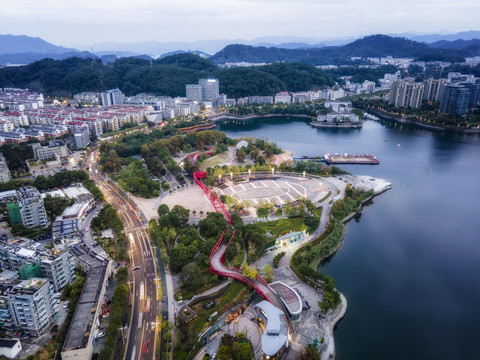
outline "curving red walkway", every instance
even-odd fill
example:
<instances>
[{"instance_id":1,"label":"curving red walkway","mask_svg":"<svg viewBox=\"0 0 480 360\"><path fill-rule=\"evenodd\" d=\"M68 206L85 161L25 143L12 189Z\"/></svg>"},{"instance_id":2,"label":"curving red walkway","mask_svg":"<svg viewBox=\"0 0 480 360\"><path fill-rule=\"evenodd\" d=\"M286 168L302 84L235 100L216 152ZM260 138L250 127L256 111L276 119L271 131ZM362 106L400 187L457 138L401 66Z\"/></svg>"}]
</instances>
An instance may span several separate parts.
<instances>
[{"instance_id":1,"label":"curving red walkway","mask_svg":"<svg viewBox=\"0 0 480 360\"><path fill-rule=\"evenodd\" d=\"M224 242L224 237L226 230L224 230L221 236L211 252L209 261L210 263L210 269L212 273L219 275L236 279L249 285L260 295L266 300L270 302L281 310L283 307L273 290L268 285L259 275L254 279L250 279L244 276L242 269L228 267L223 264L225 251L235 235L235 229L228 243ZM196 171L193 175L195 181L205 193L207 197L214 207L216 211L223 214L230 225L234 224L228 212L224 205L210 189L199 180L206 178L206 173L202 171ZM200 153L194 153L189 156L190 161L193 157L195 163Z\"/></svg>"}]
</instances>

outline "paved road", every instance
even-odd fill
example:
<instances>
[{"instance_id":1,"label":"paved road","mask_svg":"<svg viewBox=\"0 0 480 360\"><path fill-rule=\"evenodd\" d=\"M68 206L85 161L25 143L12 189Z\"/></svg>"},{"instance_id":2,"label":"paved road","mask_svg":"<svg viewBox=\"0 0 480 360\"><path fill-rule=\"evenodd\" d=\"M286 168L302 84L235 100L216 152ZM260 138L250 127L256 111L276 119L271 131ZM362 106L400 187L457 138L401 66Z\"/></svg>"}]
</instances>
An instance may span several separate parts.
<instances>
[{"instance_id":1,"label":"paved road","mask_svg":"<svg viewBox=\"0 0 480 360\"><path fill-rule=\"evenodd\" d=\"M133 311L130 326L126 331L127 345L125 356L126 360L154 359L156 338L158 324L161 320L161 304L160 300L161 294L158 290L160 284L157 278L155 255L151 248L148 236L138 216L133 209L105 180L98 170L97 161L100 153L96 150L89 155L87 160L91 177L102 191L107 201L115 208L123 222L129 249L128 255L133 283L129 283L133 296Z\"/></svg>"}]
</instances>

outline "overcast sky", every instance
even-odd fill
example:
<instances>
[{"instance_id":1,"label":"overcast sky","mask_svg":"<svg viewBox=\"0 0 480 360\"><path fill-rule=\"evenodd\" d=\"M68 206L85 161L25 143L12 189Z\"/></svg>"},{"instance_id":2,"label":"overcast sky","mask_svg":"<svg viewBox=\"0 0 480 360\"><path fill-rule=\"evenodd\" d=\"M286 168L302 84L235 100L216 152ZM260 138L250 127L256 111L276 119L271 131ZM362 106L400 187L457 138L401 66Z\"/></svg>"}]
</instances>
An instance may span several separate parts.
<instances>
[{"instance_id":1,"label":"overcast sky","mask_svg":"<svg viewBox=\"0 0 480 360\"><path fill-rule=\"evenodd\" d=\"M409 32L430 33L480 30L480 0L268 0L74 0L2 0L0 12L0 34L22 34L40 37L57 45L78 47L102 42L185 41L220 39L252 39L264 36L294 36L324 38L333 38L381 33L400 33Z\"/></svg>"}]
</instances>

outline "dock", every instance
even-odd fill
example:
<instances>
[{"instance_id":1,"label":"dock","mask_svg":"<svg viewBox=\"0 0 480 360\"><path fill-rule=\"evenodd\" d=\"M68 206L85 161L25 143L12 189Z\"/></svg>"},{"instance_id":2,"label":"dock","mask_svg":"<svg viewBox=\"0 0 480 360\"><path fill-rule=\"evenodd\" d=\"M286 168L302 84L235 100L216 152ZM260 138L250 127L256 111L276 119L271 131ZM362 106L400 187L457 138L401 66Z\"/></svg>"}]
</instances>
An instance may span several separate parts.
<instances>
[{"instance_id":1,"label":"dock","mask_svg":"<svg viewBox=\"0 0 480 360\"><path fill-rule=\"evenodd\" d=\"M323 162L329 165L346 164L356 164L375 165L379 164L379 160L374 156L365 154L361 155L341 154L331 154L327 153L321 157L313 157L305 156L292 158L295 160L320 162Z\"/></svg>"},{"instance_id":2,"label":"dock","mask_svg":"<svg viewBox=\"0 0 480 360\"><path fill-rule=\"evenodd\" d=\"M337 155L325 154L324 157L326 163L330 165L331 164L361 164L374 165L379 164L379 160L375 157L371 155L348 155L350 154Z\"/></svg>"}]
</instances>

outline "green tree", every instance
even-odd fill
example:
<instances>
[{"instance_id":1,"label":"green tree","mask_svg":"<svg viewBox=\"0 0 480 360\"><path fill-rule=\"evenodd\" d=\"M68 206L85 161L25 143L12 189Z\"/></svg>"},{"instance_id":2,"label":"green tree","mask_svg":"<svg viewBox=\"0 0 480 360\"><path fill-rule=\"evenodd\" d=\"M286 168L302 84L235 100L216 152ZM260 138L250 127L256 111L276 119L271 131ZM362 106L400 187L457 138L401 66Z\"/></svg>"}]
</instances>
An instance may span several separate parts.
<instances>
[{"instance_id":1,"label":"green tree","mask_svg":"<svg viewBox=\"0 0 480 360\"><path fill-rule=\"evenodd\" d=\"M267 218L269 214L269 212L267 208L265 207L261 207L257 209L257 217L260 218Z\"/></svg>"},{"instance_id":2,"label":"green tree","mask_svg":"<svg viewBox=\"0 0 480 360\"><path fill-rule=\"evenodd\" d=\"M160 217L169 213L169 209L168 205L164 204L161 204L158 208L157 212Z\"/></svg>"},{"instance_id":3,"label":"green tree","mask_svg":"<svg viewBox=\"0 0 480 360\"><path fill-rule=\"evenodd\" d=\"M246 154L245 151L241 150L237 150L236 155L238 161L242 163L245 162L246 158Z\"/></svg>"},{"instance_id":4,"label":"green tree","mask_svg":"<svg viewBox=\"0 0 480 360\"><path fill-rule=\"evenodd\" d=\"M255 279L258 274L258 271L246 263L244 263L246 262L242 263L241 267L243 271L243 276L244 276L250 279Z\"/></svg>"},{"instance_id":5,"label":"green tree","mask_svg":"<svg viewBox=\"0 0 480 360\"><path fill-rule=\"evenodd\" d=\"M204 285L204 283L201 272L199 268L195 262L193 262L185 265L182 270L180 274L179 280L182 288L188 291L195 291Z\"/></svg>"},{"instance_id":6,"label":"green tree","mask_svg":"<svg viewBox=\"0 0 480 360\"><path fill-rule=\"evenodd\" d=\"M233 345L233 360L250 360L254 359L252 350L249 342L244 342L240 343L236 341Z\"/></svg>"},{"instance_id":7,"label":"green tree","mask_svg":"<svg viewBox=\"0 0 480 360\"><path fill-rule=\"evenodd\" d=\"M274 273L272 267L268 264L266 264L263 268L264 275L263 276L265 281L268 283L272 282L274 277Z\"/></svg>"}]
</instances>

